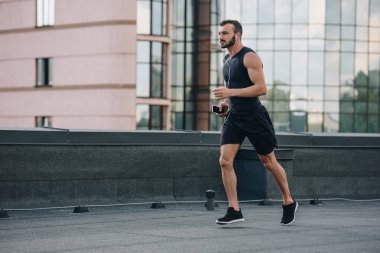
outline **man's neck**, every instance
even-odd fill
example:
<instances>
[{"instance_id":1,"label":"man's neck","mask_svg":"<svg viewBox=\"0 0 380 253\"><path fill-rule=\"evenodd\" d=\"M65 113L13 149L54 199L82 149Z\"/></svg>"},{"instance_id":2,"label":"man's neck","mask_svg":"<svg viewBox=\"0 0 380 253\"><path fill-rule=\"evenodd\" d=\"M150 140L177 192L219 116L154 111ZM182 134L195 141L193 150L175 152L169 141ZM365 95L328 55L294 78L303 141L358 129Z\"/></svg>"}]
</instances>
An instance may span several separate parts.
<instances>
[{"instance_id":1,"label":"man's neck","mask_svg":"<svg viewBox=\"0 0 380 253\"><path fill-rule=\"evenodd\" d=\"M228 48L229 54L231 58L243 48L243 45L240 43L235 43L235 45Z\"/></svg>"}]
</instances>

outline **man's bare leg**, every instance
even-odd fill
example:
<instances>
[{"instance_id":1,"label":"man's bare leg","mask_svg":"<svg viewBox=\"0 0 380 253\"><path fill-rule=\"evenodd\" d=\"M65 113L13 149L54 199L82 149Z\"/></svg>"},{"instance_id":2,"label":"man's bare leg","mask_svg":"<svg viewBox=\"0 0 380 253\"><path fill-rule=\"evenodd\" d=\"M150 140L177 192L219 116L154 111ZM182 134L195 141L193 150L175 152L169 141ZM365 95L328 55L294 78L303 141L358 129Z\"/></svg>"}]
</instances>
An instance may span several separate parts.
<instances>
[{"instance_id":1,"label":"man's bare leg","mask_svg":"<svg viewBox=\"0 0 380 253\"><path fill-rule=\"evenodd\" d=\"M286 174L283 168L278 162L273 151L269 154L265 155L259 155L260 160L262 161L264 165L271 173L275 179L279 187L283 197L283 204L286 205L293 203L293 201L289 188Z\"/></svg>"},{"instance_id":2,"label":"man's bare leg","mask_svg":"<svg viewBox=\"0 0 380 253\"><path fill-rule=\"evenodd\" d=\"M226 144L221 147L220 161L219 159L222 172L222 177L224 186L227 196L229 204L229 207L233 207L237 211L240 209L239 206L237 194L237 178L234 170L233 163L236 155L240 147L240 144Z\"/></svg>"}]
</instances>

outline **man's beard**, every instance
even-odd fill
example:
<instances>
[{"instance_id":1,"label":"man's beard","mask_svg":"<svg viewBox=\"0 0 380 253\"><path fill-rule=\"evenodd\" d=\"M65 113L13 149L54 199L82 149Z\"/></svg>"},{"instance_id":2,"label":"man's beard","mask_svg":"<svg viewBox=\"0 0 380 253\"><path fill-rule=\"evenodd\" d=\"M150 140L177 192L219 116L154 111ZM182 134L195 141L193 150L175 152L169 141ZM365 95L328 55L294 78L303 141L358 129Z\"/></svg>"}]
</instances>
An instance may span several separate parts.
<instances>
[{"instance_id":1,"label":"man's beard","mask_svg":"<svg viewBox=\"0 0 380 253\"><path fill-rule=\"evenodd\" d=\"M235 36L233 36L231 40L226 43L225 45L221 45L221 48L228 48L234 45L236 41Z\"/></svg>"}]
</instances>

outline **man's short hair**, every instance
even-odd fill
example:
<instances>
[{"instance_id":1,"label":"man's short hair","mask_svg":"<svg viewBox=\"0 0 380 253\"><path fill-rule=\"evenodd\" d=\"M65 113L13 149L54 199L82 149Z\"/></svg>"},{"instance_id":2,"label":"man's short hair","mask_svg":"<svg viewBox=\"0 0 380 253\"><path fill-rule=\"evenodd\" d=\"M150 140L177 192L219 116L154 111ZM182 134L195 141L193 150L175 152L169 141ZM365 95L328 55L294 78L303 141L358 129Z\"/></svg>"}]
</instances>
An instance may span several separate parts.
<instances>
[{"instance_id":1,"label":"man's short hair","mask_svg":"<svg viewBox=\"0 0 380 253\"><path fill-rule=\"evenodd\" d=\"M228 19L226 20L224 20L219 23L220 26L223 26L227 24L232 24L234 27L234 33L240 32L240 37L242 36L243 32L242 26L240 22L236 20L232 20Z\"/></svg>"}]
</instances>

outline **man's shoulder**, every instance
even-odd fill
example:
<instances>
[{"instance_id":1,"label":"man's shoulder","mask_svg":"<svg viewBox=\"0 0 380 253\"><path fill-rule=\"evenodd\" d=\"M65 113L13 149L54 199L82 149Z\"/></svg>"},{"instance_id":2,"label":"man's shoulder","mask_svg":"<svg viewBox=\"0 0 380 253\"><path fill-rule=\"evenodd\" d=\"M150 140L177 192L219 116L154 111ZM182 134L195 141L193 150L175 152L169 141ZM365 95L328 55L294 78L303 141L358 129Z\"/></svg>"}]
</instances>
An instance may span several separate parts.
<instances>
[{"instance_id":1,"label":"man's shoulder","mask_svg":"<svg viewBox=\"0 0 380 253\"><path fill-rule=\"evenodd\" d=\"M251 52L256 54L256 52L252 49L248 47L244 46L243 49L245 54L250 53L251 53Z\"/></svg>"},{"instance_id":2,"label":"man's shoulder","mask_svg":"<svg viewBox=\"0 0 380 253\"><path fill-rule=\"evenodd\" d=\"M261 59L257 53L251 49L251 51L247 51L244 55L244 65L247 67L251 67L255 65L262 66L262 62Z\"/></svg>"}]
</instances>

